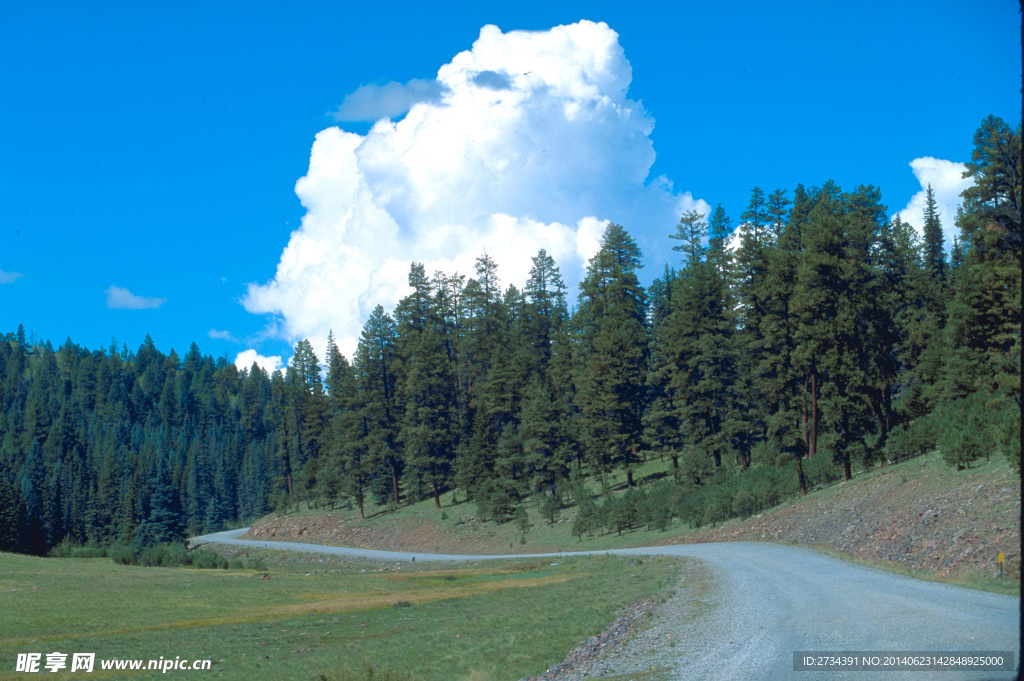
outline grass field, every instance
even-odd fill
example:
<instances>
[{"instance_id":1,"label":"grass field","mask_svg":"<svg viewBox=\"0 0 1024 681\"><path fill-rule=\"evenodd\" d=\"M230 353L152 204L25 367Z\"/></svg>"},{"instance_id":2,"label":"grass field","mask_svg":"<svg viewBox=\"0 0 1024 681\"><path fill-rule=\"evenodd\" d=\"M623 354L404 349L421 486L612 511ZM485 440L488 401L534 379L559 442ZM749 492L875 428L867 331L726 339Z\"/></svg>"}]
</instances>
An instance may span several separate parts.
<instances>
[{"instance_id":1,"label":"grass field","mask_svg":"<svg viewBox=\"0 0 1024 681\"><path fill-rule=\"evenodd\" d=\"M96 652L96 669L87 678L191 678L313 681L322 672L330 677L359 669L368 661L403 671L423 680L471 679L500 681L532 675L561 660L577 642L600 631L620 609L678 581L678 563L668 559L577 558L552 561L504 561L463 567L317 561L303 558L268 560L268 572L151 568L115 565L108 559L59 559L0 554L0 591L4 611L0 623L0 679L27 678L14 670L17 653L68 653ZM211 671L100 671L99 659L176 658L213 660ZM83 672L41 672L49 678L78 678Z\"/></svg>"}]
</instances>

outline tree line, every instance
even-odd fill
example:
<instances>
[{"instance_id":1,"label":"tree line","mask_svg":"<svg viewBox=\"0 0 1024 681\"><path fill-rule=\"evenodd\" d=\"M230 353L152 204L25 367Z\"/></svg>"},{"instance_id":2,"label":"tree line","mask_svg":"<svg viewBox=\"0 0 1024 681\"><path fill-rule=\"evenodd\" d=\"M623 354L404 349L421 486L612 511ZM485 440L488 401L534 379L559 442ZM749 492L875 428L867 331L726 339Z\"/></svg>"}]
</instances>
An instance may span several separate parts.
<instances>
[{"instance_id":1,"label":"tree line","mask_svg":"<svg viewBox=\"0 0 1024 681\"><path fill-rule=\"evenodd\" d=\"M922 237L897 216L890 221L876 186L845 191L834 183L767 192L755 187L736 230L720 204L710 215L687 211L669 235L680 258L645 289L638 280L643 254L625 228L609 223L572 304L556 262L542 249L534 258L525 288L502 287L496 262L486 252L477 259L473 278L410 266L409 293L390 313L379 305L368 317L351 360L329 339L322 361L308 341L298 342L286 372L267 373L256 364L243 371L192 346L184 357L161 354L149 336L137 351L28 342L23 326L0 341L0 549L42 553L62 542L148 546L305 501L313 505L352 504L365 514L367 502L398 505L451 492L475 502L490 519L510 520L522 499L538 494L552 514L571 497L579 508L579 534L592 531L598 513L583 481L602 483L614 472L626 478L627 493L604 503L607 525L619 529L644 522L662 527L674 516L698 522L754 512L825 479L851 478L856 469L939 445L948 463L959 468L999 451L1020 471L1021 131L990 115L981 123L966 174L974 179L957 214L958 237L947 251L934 194L928 187ZM658 486L639 489L633 473L652 456L671 460L671 476Z\"/></svg>"}]
</instances>

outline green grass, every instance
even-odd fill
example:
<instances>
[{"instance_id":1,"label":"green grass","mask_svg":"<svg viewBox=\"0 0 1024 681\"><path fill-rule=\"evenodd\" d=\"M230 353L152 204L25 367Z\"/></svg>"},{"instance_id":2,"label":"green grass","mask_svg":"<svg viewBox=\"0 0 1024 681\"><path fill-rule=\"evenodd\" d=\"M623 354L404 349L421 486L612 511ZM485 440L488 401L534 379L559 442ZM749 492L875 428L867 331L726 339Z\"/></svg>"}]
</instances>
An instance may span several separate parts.
<instances>
[{"instance_id":1,"label":"green grass","mask_svg":"<svg viewBox=\"0 0 1024 681\"><path fill-rule=\"evenodd\" d=\"M471 678L501 680L530 676L561 660L577 642L600 631L620 609L678 581L678 563L668 559L629 559L610 557L488 562L464 567L422 564L415 567L366 562L356 567L268 560L270 580L260 572L117 566L108 559L59 559L0 554L0 584L4 614L0 621L0 679L25 678L13 672L17 653L94 652L98 658L172 658L213 659L213 671L201 673L203 678L256 680L261 679L313 681L320 672L328 678L358 678L366 660L424 681ZM193 672L100 672L98 662L91 678L189 678ZM77 677L66 671L46 677Z\"/></svg>"},{"instance_id":2,"label":"green grass","mask_svg":"<svg viewBox=\"0 0 1024 681\"><path fill-rule=\"evenodd\" d=\"M449 538L449 551L464 554L521 553L542 553L579 550L596 550L675 542L683 535L694 532L677 519L663 532L642 527L618 533L614 532L591 537L586 535L581 541L571 533L572 521L576 514L575 506L563 508L559 516L560 522L551 525L541 514L537 497L528 498L525 503L531 525L524 544L515 522L497 523L479 521L475 501L466 502L464 490L456 490L457 502L453 504L451 491L441 495L442 508L437 509L432 498L398 506L366 504L366 520L360 520L358 509L345 509L342 504L329 511L325 506L310 508L304 502L286 513L271 514L263 520L285 517L299 519L327 516L366 527L401 527L405 529L417 523L430 523L440 528ZM638 484L673 475L671 459L652 459L635 469L634 478ZM613 493L621 493L626 487L626 477L623 472L609 474L608 481ZM319 539L299 538L293 541L305 543L323 543ZM383 548L367 544L350 544L360 548ZM447 547L440 545L433 548L434 552L442 552ZM596 484L590 484L591 491L596 493Z\"/></svg>"}]
</instances>

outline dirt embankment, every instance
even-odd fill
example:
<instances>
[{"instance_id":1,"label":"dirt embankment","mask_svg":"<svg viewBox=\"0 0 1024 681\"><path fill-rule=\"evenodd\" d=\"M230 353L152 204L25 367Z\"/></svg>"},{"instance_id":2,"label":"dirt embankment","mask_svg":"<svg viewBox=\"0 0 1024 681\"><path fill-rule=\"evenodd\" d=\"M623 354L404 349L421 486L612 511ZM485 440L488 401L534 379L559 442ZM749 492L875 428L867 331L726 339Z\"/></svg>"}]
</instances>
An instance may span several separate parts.
<instances>
[{"instance_id":1,"label":"dirt embankment","mask_svg":"<svg viewBox=\"0 0 1024 681\"><path fill-rule=\"evenodd\" d=\"M472 553L501 552L502 547L489 540L488 524L479 521L475 533L471 529L457 534L430 519L414 516L398 518L376 518L369 522L328 513L299 515L269 516L254 523L246 537L254 539L324 543L337 546L431 553Z\"/></svg>"},{"instance_id":2,"label":"dirt embankment","mask_svg":"<svg viewBox=\"0 0 1024 681\"><path fill-rule=\"evenodd\" d=\"M835 485L800 502L737 523L729 524L688 537L687 541L771 540L821 546L857 558L888 562L907 569L929 571L942 576L971 573L990 578L999 576L998 553L1003 552L1006 579L1020 580L1021 554L1020 518L1021 508L1020 478L1004 468L1000 470L955 471L922 461L910 461L894 471L873 475L874 479Z\"/></svg>"},{"instance_id":3,"label":"dirt embankment","mask_svg":"<svg viewBox=\"0 0 1024 681\"><path fill-rule=\"evenodd\" d=\"M1004 464L990 463L968 471L952 471L934 456L912 460L819 491L752 518L681 535L673 528L667 533L635 532L636 545L717 541L767 540L818 546L856 558L888 562L909 570L928 571L942 576L971 574L991 578L999 576L997 556L1002 551L1006 579L1020 580L1021 554L1020 518L1021 504L1020 478ZM455 526L441 524L427 514L414 512L395 517L384 515L367 522L345 514L315 514L270 516L254 524L249 536L256 539L298 541L355 547L443 553L501 553L510 550L507 541L496 535L495 525L471 518ZM601 548L597 539L577 544L566 529L566 545L583 549ZM572 510L563 513L566 528ZM530 548L515 545L516 551Z\"/></svg>"}]
</instances>

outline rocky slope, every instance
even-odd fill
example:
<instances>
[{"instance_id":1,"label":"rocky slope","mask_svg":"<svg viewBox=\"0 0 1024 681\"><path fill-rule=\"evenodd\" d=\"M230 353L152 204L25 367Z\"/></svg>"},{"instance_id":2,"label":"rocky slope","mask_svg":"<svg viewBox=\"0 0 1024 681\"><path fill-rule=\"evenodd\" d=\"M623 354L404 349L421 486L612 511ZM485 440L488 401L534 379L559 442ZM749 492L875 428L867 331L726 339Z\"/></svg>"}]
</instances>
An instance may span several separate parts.
<instances>
[{"instance_id":1,"label":"rocky slope","mask_svg":"<svg viewBox=\"0 0 1024 681\"><path fill-rule=\"evenodd\" d=\"M972 471L954 471L937 464L935 460L911 461L890 472L877 473L870 479L835 485L803 500L738 523L729 524L686 538L690 541L770 540L819 546L855 558L891 563L909 570L932 572L941 577L958 574L971 574L991 578L999 577L998 554L1003 552L1005 579L1020 581L1021 549L1020 523L1021 511L1020 478L1004 467L984 466Z\"/></svg>"}]
</instances>

